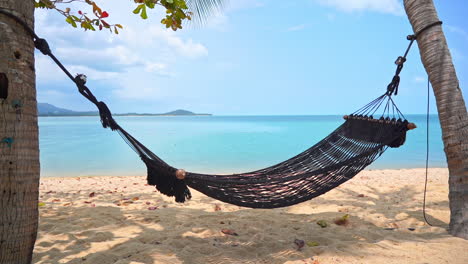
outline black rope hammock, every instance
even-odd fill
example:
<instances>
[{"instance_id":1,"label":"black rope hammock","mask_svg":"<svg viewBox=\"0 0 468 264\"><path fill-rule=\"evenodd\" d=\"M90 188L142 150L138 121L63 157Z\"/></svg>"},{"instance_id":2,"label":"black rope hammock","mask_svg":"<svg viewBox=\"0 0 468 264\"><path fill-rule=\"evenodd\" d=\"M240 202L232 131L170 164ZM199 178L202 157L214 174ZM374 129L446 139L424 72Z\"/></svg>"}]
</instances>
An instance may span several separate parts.
<instances>
[{"instance_id":1,"label":"black rope hammock","mask_svg":"<svg viewBox=\"0 0 468 264\"><path fill-rule=\"evenodd\" d=\"M121 127L114 119L110 111L104 102L98 101L86 85L86 76L81 74L74 77L52 53L46 41L38 37L32 29L21 19L7 11L0 9L0 13L6 15L22 25L32 37L36 48L46 55L50 56L54 61L77 86L80 93L98 108L103 126L119 133L126 142L140 157L147 167L147 183L153 185L162 193L168 196L174 196L177 202L182 202L192 197L188 186L218 200L240 206L255 208L276 208L297 204L311 199L327 192L352 178L383 154L388 147L396 148L404 144L407 130L415 128L414 124L408 122L393 101L392 95L397 95L400 79L399 75L411 46L421 32L433 26L443 24L439 21L431 24L424 28L416 34L407 37L410 43L404 55L399 57L396 61L397 69L385 93L350 115L344 116L345 122L329 135L319 142L305 151L285 161L267 168L245 173L225 175L216 175L187 172L170 166ZM382 111L379 117L373 117Z\"/></svg>"}]
</instances>

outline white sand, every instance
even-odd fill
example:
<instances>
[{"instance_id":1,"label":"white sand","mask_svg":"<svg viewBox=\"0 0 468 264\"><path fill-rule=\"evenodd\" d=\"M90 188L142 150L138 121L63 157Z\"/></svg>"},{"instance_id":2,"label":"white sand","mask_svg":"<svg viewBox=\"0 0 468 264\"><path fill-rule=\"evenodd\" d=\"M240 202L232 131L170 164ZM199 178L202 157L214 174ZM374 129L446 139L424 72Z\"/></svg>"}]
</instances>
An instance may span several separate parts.
<instances>
[{"instance_id":1,"label":"white sand","mask_svg":"<svg viewBox=\"0 0 468 264\"><path fill-rule=\"evenodd\" d=\"M324 195L307 202L290 207L270 210L241 208L214 200L192 190L193 199L184 204L179 204L155 191L154 187L146 186L144 177L45 178L41 182L41 201L39 234L35 249L34 263L147 264L158 263L311 263L318 264L341 263L433 263L468 264L468 241L450 236L446 230L449 220L448 197L448 173L446 169L431 169L428 193L428 220L440 227L431 227L425 224L422 217L422 204L424 181L424 169L400 170L365 171L350 181ZM335 225L334 220L349 213L349 224L345 226ZM307 244L299 251L294 243L295 239L302 240ZM315 223L319 220L324 220L330 225L324 229ZM236 232L238 236L222 234L223 228Z\"/></svg>"}]
</instances>

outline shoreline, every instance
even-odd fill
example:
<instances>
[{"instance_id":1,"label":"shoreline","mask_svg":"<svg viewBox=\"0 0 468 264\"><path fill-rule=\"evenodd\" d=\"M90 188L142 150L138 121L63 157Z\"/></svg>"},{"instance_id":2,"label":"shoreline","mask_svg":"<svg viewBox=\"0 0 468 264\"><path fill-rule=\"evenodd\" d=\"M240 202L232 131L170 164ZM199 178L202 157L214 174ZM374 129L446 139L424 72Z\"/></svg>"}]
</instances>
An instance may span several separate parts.
<instances>
[{"instance_id":1,"label":"shoreline","mask_svg":"<svg viewBox=\"0 0 468 264\"><path fill-rule=\"evenodd\" d=\"M173 115L167 114L169 115L163 114L113 114L113 116L124 117L142 117L147 116L156 117L160 116L161 117L188 117L209 116L215 116L212 114L203 114L183 115L179 115L175 114ZM67 115L38 115L38 117L100 117L98 112L95 114L91 114L87 115L87 114Z\"/></svg>"},{"instance_id":2,"label":"shoreline","mask_svg":"<svg viewBox=\"0 0 468 264\"><path fill-rule=\"evenodd\" d=\"M75 174L67 174L64 176L57 176L57 174L63 174L58 172L51 176L42 176L47 173L41 173L40 179L51 179L74 178L86 178L117 177L146 177L146 172L138 174L139 173L132 173L100 174L96 173L96 175L89 175L83 174L85 175ZM372 169L374 168L369 169L365 169L357 175L358 177L360 173L365 172L388 171L392 171L421 170L426 170L422 167L417 168L403 168L397 169L391 168L379 169L381 168ZM447 167L428 167L429 172L432 170L447 170ZM217 174L222 175L227 175L239 173L239 172L234 173L230 172L226 172L218 171Z\"/></svg>"}]
</instances>

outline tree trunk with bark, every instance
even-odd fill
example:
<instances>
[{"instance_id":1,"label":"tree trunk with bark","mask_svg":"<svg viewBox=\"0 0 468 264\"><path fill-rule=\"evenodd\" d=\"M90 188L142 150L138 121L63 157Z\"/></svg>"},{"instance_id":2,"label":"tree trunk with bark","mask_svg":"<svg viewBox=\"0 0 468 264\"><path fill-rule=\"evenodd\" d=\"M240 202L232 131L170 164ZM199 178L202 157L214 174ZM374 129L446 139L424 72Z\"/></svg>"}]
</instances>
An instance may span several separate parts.
<instances>
[{"instance_id":1,"label":"tree trunk with bark","mask_svg":"<svg viewBox=\"0 0 468 264\"><path fill-rule=\"evenodd\" d=\"M444 145L444 150L446 154L449 172L449 200L451 214L449 228L449 233L455 236L468 239L468 117L466 108L455 70L445 37L441 26L435 26L421 33L417 40L420 52L421 59L431 82L436 99ZM415 33L419 31L426 26L439 20L437 13L432 0L404 0L405 10Z\"/></svg>"},{"instance_id":2,"label":"tree trunk with bark","mask_svg":"<svg viewBox=\"0 0 468 264\"><path fill-rule=\"evenodd\" d=\"M0 14L0 170L0 264L16 264L31 263L33 249L37 234L38 216L39 162L38 128L34 62L34 46L32 40L23 27L4 15ZM5 8L25 21L33 28L34 14L34 1L12 0L0 0L0 8Z\"/></svg>"}]
</instances>

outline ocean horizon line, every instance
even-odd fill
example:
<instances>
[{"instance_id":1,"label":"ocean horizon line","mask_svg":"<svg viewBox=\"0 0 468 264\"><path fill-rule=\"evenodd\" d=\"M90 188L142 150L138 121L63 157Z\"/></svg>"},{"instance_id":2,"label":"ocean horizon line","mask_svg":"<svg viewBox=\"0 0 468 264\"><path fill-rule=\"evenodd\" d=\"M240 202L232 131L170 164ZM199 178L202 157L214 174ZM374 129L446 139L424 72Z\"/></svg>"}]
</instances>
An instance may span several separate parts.
<instances>
[{"instance_id":1,"label":"ocean horizon line","mask_svg":"<svg viewBox=\"0 0 468 264\"><path fill-rule=\"evenodd\" d=\"M41 172L40 177L49 178L82 178L105 177L147 177L147 172L137 172L111 173L90 173L86 174L72 173L68 173L52 172L54 173L46 172ZM426 167L407 167L397 168L393 167L385 168L376 168L368 167L362 171L396 171L419 170L424 170ZM206 174L227 175L231 175L239 173L244 173L249 172L240 170L235 172L229 171L217 171L209 170L203 171L197 170L199 171L189 171L192 173L204 173L209 172ZM429 173L433 170L444 169L448 169L448 167L438 166L428 167Z\"/></svg>"},{"instance_id":2,"label":"ocean horizon line","mask_svg":"<svg viewBox=\"0 0 468 264\"><path fill-rule=\"evenodd\" d=\"M113 114L118 117L269 117L267 116L276 117L289 117L287 116L298 117L303 116L308 117L313 116L334 117L340 117L345 115L343 114L207 114L185 115L173 115L151 114L136 114L118 113ZM54 117L52 118L59 117L99 117L99 113L95 115L37 115L40 117ZM426 116L426 114L413 114L405 114L405 116ZM438 116L438 113L432 113L428 116Z\"/></svg>"}]
</instances>

